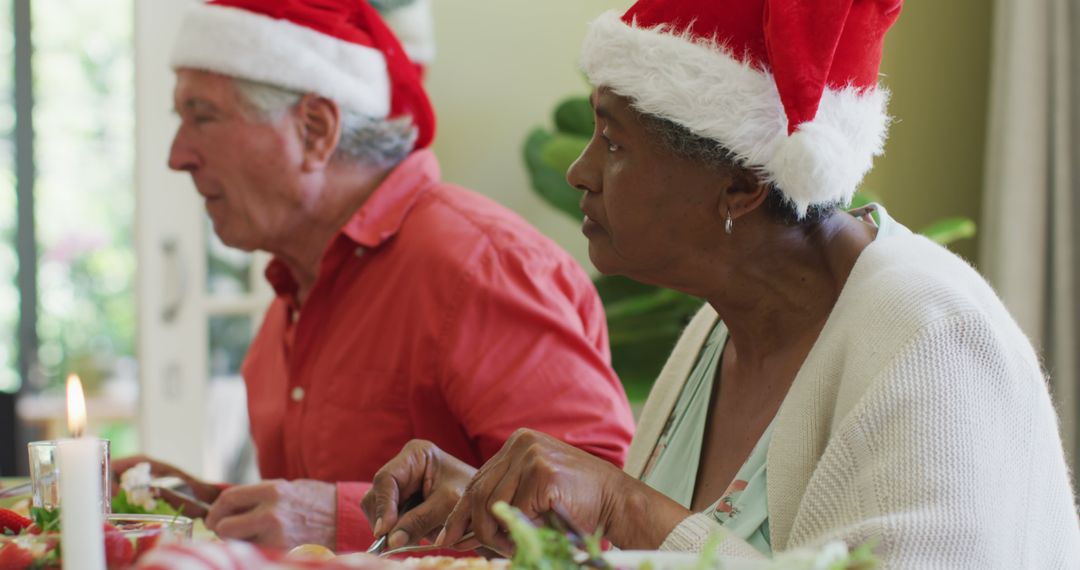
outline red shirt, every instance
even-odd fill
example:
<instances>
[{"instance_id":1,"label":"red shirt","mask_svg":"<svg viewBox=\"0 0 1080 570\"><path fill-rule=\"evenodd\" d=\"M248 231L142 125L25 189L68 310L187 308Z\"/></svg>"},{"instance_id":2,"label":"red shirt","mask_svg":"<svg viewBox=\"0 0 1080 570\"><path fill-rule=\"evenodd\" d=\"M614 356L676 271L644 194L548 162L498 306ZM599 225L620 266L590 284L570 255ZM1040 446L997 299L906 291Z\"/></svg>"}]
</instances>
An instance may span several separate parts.
<instances>
[{"instance_id":1,"label":"red shirt","mask_svg":"<svg viewBox=\"0 0 1080 570\"><path fill-rule=\"evenodd\" d=\"M541 430L621 466L633 432L633 421L623 389L611 367L603 307L589 278L571 257L519 217L488 199L442 181L434 153L416 151L393 171L327 247L316 282L301 310L296 309L296 282L284 264L273 260L265 273L277 293L243 365L253 437L263 478L310 479L338 482L337 548L342 551L361 550L373 539L359 504L375 472L413 438L429 439L449 453L477 467L494 454L518 427Z\"/></svg>"}]
</instances>

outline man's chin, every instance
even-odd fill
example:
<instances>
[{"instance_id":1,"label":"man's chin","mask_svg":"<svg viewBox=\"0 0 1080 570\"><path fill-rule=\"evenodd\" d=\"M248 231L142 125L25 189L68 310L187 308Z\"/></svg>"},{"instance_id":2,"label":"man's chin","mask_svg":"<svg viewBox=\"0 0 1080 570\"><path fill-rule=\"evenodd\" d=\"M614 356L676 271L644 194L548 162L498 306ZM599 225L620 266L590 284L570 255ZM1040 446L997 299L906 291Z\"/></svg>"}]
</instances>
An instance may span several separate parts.
<instances>
[{"instance_id":1,"label":"man's chin","mask_svg":"<svg viewBox=\"0 0 1080 570\"><path fill-rule=\"evenodd\" d=\"M260 248L253 244L248 242L222 239L222 243L231 248L245 252L250 253L260 250Z\"/></svg>"},{"instance_id":2,"label":"man's chin","mask_svg":"<svg viewBox=\"0 0 1080 570\"><path fill-rule=\"evenodd\" d=\"M247 252L252 252L260 249L252 240L246 239L242 236L232 234L227 227L222 227L215 222L213 225L213 229L219 240L225 245L231 248Z\"/></svg>"}]
</instances>

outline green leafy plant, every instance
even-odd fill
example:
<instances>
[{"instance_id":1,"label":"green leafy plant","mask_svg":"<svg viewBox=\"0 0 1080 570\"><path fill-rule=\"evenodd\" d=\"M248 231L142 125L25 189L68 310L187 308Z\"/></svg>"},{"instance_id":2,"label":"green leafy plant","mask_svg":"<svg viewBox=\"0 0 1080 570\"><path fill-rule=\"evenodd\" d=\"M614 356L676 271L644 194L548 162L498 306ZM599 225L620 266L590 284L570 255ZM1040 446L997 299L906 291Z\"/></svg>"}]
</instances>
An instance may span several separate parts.
<instances>
[{"instance_id":1,"label":"green leafy plant","mask_svg":"<svg viewBox=\"0 0 1080 570\"><path fill-rule=\"evenodd\" d=\"M606 309L613 364L632 402L643 401L683 329L702 304L703 300L670 290L643 284L618 276L600 276L593 280ZM559 103L554 112L554 129L536 128L529 133L523 147L524 159L533 190L550 205L576 220L582 219L579 203L582 194L567 183L565 173L587 144L593 134L594 122L591 106L587 97L570 97ZM942 245L958 240L973 237L977 228L972 220L964 218L945 218L923 229L919 232ZM879 201L871 193L861 192L854 197L853 208Z\"/></svg>"}]
</instances>

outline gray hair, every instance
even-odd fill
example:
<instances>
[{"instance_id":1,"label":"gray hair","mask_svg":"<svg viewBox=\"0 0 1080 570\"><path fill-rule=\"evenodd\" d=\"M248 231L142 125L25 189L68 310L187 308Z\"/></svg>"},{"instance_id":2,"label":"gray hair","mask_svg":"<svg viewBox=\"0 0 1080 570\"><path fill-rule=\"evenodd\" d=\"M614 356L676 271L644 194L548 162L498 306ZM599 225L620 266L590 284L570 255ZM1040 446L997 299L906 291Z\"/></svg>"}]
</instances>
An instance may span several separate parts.
<instances>
[{"instance_id":1,"label":"gray hair","mask_svg":"<svg viewBox=\"0 0 1080 570\"><path fill-rule=\"evenodd\" d=\"M389 168L395 166L407 157L413 148L417 137L417 130L409 117L390 119L377 119L340 107L341 124L341 137L334 155L334 159L365 164L379 168ZM235 78L234 83L241 98L261 121L279 117L302 99L303 93L264 83Z\"/></svg>"},{"instance_id":2,"label":"gray hair","mask_svg":"<svg viewBox=\"0 0 1080 570\"><path fill-rule=\"evenodd\" d=\"M679 157L702 165L719 173L730 173L745 178L753 172L753 168L742 165L734 154L718 141L698 135L687 128L670 120L654 115L638 112L640 121L655 143ZM812 204L805 215L800 218L795 208L779 188L772 186L762 206L773 219L788 225L811 225L821 222L836 212L839 204Z\"/></svg>"}]
</instances>

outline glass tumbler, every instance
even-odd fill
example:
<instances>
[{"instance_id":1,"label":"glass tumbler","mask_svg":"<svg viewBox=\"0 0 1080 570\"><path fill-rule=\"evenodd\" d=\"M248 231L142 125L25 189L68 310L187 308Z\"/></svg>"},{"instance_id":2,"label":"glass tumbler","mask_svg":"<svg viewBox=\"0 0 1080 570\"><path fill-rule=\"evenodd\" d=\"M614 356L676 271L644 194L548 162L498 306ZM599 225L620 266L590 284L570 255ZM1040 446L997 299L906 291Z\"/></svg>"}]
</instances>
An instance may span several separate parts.
<instances>
[{"instance_id":1,"label":"glass tumbler","mask_svg":"<svg viewBox=\"0 0 1080 570\"><path fill-rule=\"evenodd\" d=\"M57 440L32 442L28 444L29 461L33 507L53 510L60 506L60 473ZM106 515L111 514L111 491L110 446L109 440L97 439L99 443L100 463L102 471L102 513Z\"/></svg>"}]
</instances>

